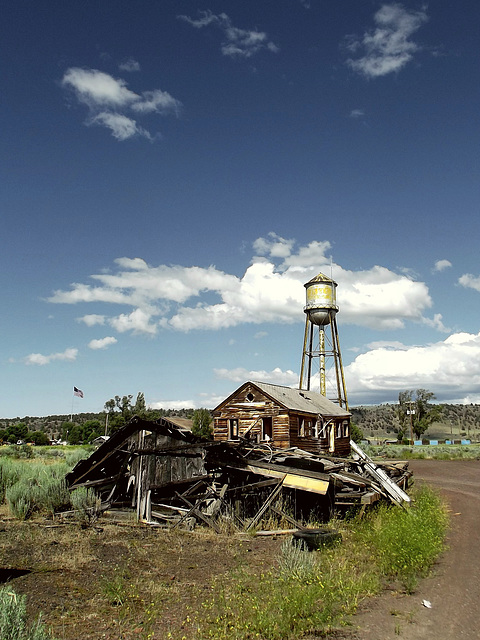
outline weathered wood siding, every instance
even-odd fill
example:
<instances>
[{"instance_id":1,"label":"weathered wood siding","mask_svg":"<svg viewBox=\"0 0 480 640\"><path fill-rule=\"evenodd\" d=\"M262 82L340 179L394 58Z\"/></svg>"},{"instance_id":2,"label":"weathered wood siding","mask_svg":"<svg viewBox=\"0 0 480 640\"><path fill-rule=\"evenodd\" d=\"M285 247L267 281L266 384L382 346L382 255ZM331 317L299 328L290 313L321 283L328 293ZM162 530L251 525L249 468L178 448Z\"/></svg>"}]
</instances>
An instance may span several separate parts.
<instances>
[{"instance_id":1,"label":"weathered wood siding","mask_svg":"<svg viewBox=\"0 0 480 640\"><path fill-rule=\"evenodd\" d=\"M138 516L142 519L150 520L150 494L152 487L183 480L190 479L195 476L200 476L206 474L200 446L196 456L196 448L188 447L188 451L185 450L186 443L177 439L157 433L138 431L130 440L128 448L133 451L138 451L131 464L130 475L135 477L132 499L132 506L136 506ZM160 453L166 449L167 453Z\"/></svg>"},{"instance_id":2,"label":"weathered wood siding","mask_svg":"<svg viewBox=\"0 0 480 640\"><path fill-rule=\"evenodd\" d=\"M262 418L272 418L272 440L278 446L288 446L288 444L280 445L279 442L288 443L288 414L274 402L252 385L248 385L232 398L214 413L214 439L218 441L230 439L230 420L238 420L238 432L241 436L250 428L249 435L254 440L261 441L263 437L262 429L263 425Z\"/></svg>"},{"instance_id":3,"label":"weathered wood siding","mask_svg":"<svg viewBox=\"0 0 480 640\"><path fill-rule=\"evenodd\" d=\"M350 454L349 436L344 437L340 426L346 421L342 419L334 420L334 448L329 447L329 438L320 438L313 435L318 416L316 413L298 413L288 410L268 397L254 385L248 384L242 387L214 412L214 440L220 441L236 439L231 437L231 420L238 420L238 435L242 436L249 428L249 437L254 441L260 442L264 440L262 430L262 418L272 418L272 444L281 448L297 447L312 453L322 453L341 456L346 456ZM302 436L299 432L299 421L302 419L310 424L310 432Z\"/></svg>"}]
</instances>

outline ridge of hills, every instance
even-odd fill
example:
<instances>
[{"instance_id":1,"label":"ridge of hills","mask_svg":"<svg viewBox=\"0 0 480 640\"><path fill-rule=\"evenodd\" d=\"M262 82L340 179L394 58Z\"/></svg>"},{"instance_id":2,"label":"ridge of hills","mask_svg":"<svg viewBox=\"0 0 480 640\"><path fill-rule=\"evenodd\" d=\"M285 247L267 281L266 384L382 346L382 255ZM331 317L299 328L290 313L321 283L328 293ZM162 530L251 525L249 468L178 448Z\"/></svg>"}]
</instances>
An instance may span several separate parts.
<instances>
[{"instance_id":1,"label":"ridge of hills","mask_svg":"<svg viewBox=\"0 0 480 640\"><path fill-rule=\"evenodd\" d=\"M442 412L440 420L432 424L424 436L439 439L454 437L467 437L480 440L480 404L447 404L441 404ZM387 404L377 405L363 405L349 408L352 414L352 422L358 426L366 437L395 439L400 427L400 423L397 414L398 404ZM5 429L10 426L22 423L28 426L29 431L41 431L52 437L59 437L64 423L70 421L70 414L60 414L41 417L28 416L13 418L0 418L0 429ZM185 408L178 410L156 410L151 412L150 418L155 419L162 416L178 416L190 418L193 414L194 408ZM80 425L89 420L99 420L103 425L106 417L105 411L98 413L77 413L72 415L72 422Z\"/></svg>"}]
</instances>

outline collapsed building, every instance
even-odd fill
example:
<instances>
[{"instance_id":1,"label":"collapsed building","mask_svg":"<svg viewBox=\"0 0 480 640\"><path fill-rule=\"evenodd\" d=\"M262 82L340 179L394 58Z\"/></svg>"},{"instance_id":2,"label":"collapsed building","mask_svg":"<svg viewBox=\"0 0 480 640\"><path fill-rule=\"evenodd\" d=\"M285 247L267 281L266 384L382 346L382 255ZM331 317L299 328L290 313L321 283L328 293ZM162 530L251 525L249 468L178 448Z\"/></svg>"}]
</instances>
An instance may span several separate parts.
<instances>
[{"instance_id":1,"label":"collapsed building","mask_svg":"<svg viewBox=\"0 0 480 640\"><path fill-rule=\"evenodd\" d=\"M376 465L359 449L354 458L331 457L319 452L313 453L294 446L282 449L268 442L257 442L241 437L233 441L210 441L197 438L175 418L163 418L153 422L136 417L116 432L87 459L80 461L65 478L70 491L80 487L92 488L100 499L102 510L127 509L134 511L139 521L158 526L191 528L198 522L220 532L220 522L226 521L237 530L257 528L266 515L272 521L286 521L296 528L302 528L307 520L326 521L335 510L356 507L361 510L383 497L399 504L407 504L410 500L405 492L411 475L405 462Z\"/></svg>"},{"instance_id":2,"label":"collapsed building","mask_svg":"<svg viewBox=\"0 0 480 640\"><path fill-rule=\"evenodd\" d=\"M79 462L66 479L71 490L81 487L92 488L101 499L102 509L133 508L139 521L173 527L203 523L218 531L222 518L241 531L255 527L267 516L286 521L300 529L305 521L327 520L335 510L355 508L362 510L379 499L386 498L401 506L411 501L405 492L411 474L406 463L374 464L350 438L350 419L337 325L336 282L321 273L306 283L306 318L299 389L261 382L248 381L239 387L214 409L214 441L203 440L194 436L184 421L165 417L152 423L135 417L98 448L89 459ZM318 382L319 392L312 390Z\"/></svg>"}]
</instances>

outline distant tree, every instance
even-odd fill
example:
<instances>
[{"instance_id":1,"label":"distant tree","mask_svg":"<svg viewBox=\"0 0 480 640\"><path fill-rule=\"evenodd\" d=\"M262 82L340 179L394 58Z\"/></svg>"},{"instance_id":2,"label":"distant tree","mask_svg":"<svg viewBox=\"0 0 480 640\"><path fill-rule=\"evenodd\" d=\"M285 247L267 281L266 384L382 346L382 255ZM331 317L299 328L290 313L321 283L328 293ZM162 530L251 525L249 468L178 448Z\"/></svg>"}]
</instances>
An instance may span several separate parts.
<instances>
[{"instance_id":1,"label":"distant tree","mask_svg":"<svg viewBox=\"0 0 480 640\"><path fill-rule=\"evenodd\" d=\"M61 426L61 434L62 440L67 441L68 441L68 436L71 430L76 426L74 422L64 421Z\"/></svg>"},{"instance_id":2,"label":"distant tree","mask_svg":"<svg viewBox=\"0 0 480 640\"><path fill-rule=\"evenodd\" d=\"M399 393L399 397L398 416L403 432L408 433L410 426L418 440L427 431L431 424L439 419L443 408L439 405L430 405L430 401L435 399L435 394L425 389L417 389L416 391L410 390L404 391Z\"/></svg>"},{"instance_id":3,"label":"distant tree","mask_svg":"<svg viewBox=\"0 0 480 640\"><path fill-rule=\"evenodd\" d=\"M73 445L83 444L83 430L81 426L75 423L68 433L67 440L68 444Z\"/></svg>"},{"instance_id":4,"label":"distant tree","mask_svg":"<svg viewBox=\"0 0 480 640\"><path fill-rule=\"evenodd\" d=\"M103 433L104 429L102 425L98 419L94 419L85 421L82 426L82 438L83 442L90 443L96 438Z\"/></svg>"},{"instance_id":5,"label":"distant tree","mask_svg":"<svg viewBox=\"0 0 480 640\"><path fill-rule=\"evenodd\" d=\"M356 444L360 444L360 442L364 439L364 435L362 431L355 423L351 422L350 423L350 439L354 441Z\"/></svg>"},{"instance_id":6,"label":"distant tree","mask_svg":"<svg viewBox=\"0 0 480 640\"><path fill-rule=\"evenodd\" d=\"M40 431L36 431L27 433L26 439L29 443L33 443L38 446L42 446L49 445L50 441L46 434Z\"/></svg>"},{"instance_id":7,"label":"distant tree","mask_svg":"<svg viewBox=\"0 0 480 640\"><path fill-rule=\"evenodd\" d=\"M115 396L115 402L117 407L120 411L124 419L127 420L131 418L132 412L132 406L131 401L134 395L125 395L121 397L119 396Z\"/></svg>"},{"instance_id":8,"label":"distant tree","mask_svg":"<svg viewBox=\"0 0 480 640\"><path fill-rule=\"evenodd\" d=\"M114 412L115 410L116 404L114 399L109 399L111 400L106 401L104 405L105 411L108 414L110 414Z\"/></svg>"},{"instance_id":9,"label":"distant tree","mask_svg":"<svg viewBox=\"0 0 480 640\"><path fill-rule=\"evenodd\" d=\"M135 404L133 410L134 415L136 415L140 417L145 418L147 414L147 409L145 401L144 393L140 391L137 395Z\"/></svg>"},{"instance_id":10,"label":"distant tree","mask_svg":"<svg viewBox=\"0 0 480 640\"><path fill-rule=\"evenodd\" d=\"M197 436L207 439L211 437L213 430L211 425L212 421L212 417L209 411L204 408L194 410L192 418L192 433Z\"/></svg>"}]
</instances>

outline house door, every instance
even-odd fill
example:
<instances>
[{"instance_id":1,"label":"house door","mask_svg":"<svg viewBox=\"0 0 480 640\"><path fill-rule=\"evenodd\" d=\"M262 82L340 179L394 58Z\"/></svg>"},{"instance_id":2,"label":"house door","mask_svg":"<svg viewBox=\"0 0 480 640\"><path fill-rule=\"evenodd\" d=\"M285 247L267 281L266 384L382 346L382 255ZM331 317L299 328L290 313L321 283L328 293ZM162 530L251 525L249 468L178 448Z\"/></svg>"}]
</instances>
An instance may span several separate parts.
<instances>
[{"instance_id":1,"label":"house door","mask_svg":"<svg viewBox=\"0 0 480 640\"><path fill-rule=\"evenodd\" d=\"M262 440L272 440L273 438L273 432L272 419L271 417L267 417L262 419Z\"/></svg>"}]
</instances>

